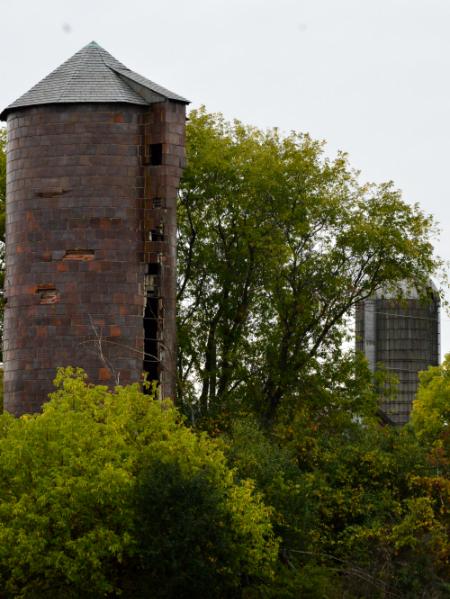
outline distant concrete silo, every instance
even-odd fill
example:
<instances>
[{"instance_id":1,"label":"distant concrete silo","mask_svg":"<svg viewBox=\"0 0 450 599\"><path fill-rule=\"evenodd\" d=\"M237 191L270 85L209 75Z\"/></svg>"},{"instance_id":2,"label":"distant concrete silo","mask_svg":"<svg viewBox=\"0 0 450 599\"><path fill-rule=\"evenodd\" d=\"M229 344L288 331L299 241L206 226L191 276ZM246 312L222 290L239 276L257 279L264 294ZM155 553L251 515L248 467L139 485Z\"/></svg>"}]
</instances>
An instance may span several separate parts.
<instances>
[{"instance_id":1,"label":"distant concrete silo","mask_svg":"<svg viewBox=\"0 0 450 599\"><path fill-rule=\"evenodd\" d=\"M139 381L143 372L160 383L163 396L175 396L176 191L184 164L185 106L188 101L127 68L93 41L0 113L8 125L6 223L6 254L4 348L5 409L16 414L38 411L51 389L57 366L73 365L85 368L91 382L109 385Z\"/></svg>"},{"instance_id":2,"label":"distant concrete silo","mask_svg":"<svg viewBox=\"0 0 450 599\"><path fill-rule=\"evenodd\" d=\"M403 425L408 421L418 386L418 373L430 366L438 365L440 361L440 303L439 296L434 287L430 286L428 299L420 298L416 290L404 284L401 291L403 299L399 300L394 293L381 291L357 306L355 322L356 349L364 353L368 361L369 368L374 372L381 363L388 373L396 375L398 382L396 398L388 401L382 399L380 405L382 410L394 424Z\"/></svg>"}]
</instances>

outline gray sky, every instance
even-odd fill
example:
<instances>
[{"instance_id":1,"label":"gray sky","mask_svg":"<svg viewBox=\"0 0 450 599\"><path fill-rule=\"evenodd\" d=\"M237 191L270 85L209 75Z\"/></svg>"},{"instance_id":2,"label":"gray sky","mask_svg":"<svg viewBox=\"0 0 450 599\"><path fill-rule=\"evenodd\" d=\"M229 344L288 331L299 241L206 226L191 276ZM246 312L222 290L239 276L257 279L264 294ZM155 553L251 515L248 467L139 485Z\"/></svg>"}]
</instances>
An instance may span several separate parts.
<instances>
[{"instance_id":1,"label":"gray sky","mask_svg":"<svg viewBox=\"0 0 450 599\"><path fill-rule=\"evenodd\" d=\"M4 107L93 39L130 68L190 99L194 107L204 103L207 108L261 127L277 126L284 130L308 131L313 137L328 140L328 154L333 155L338 148L349 152L352 165L361 170L363 179L377 182L392 179L409 202L419 202L424 210L434 215L442 228L441 241L436 243L438 254L450 260L449 188L450 126L450 0L171 0L166 2L159 0L0 0L1 29L0 40L0 108ZM450 320L442 313L442 352L450 352Z\"/></svg>"}]
</instances>

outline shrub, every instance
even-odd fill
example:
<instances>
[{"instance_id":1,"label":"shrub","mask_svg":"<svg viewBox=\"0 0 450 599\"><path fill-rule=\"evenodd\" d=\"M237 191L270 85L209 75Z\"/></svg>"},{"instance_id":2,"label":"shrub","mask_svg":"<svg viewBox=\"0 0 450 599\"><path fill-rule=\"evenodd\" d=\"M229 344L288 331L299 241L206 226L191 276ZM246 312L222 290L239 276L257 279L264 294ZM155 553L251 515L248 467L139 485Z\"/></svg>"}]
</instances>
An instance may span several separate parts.
<instances>
[{"instance_id":1,"label":"shrub","mask_svg":"<svg viewBox=\"0 0 450 599\"><path fill-rule=\"evenodd\" d=\"M247 480L237 483L219 448L203 435L196 435L186 427L170 403L158 402L141 393L138 386L117 387L113 394L105 387L87 385L83 371L66 369L60 371L55 381L57 388L40 415L27 415L17 419L8 414L0 416L0 584L4 597L98 597L115 595L125 590L128 597L169 597L181 590L176 596L193 596L210 581L212 596L231 596L239 586L258 584L269 578L278 547L270 526L268 511Z\"/></svg>"}]
</instances>

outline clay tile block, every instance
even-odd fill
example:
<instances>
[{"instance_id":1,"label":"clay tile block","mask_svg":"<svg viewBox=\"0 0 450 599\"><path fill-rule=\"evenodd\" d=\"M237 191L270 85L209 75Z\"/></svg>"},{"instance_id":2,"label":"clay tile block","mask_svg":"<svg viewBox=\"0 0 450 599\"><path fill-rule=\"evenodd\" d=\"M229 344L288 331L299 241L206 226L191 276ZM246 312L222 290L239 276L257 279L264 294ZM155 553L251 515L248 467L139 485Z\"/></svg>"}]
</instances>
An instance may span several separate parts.
<instances>
[{"instance_id":1,"label":"clay tile block","mask_svg":"<svg viewBox=\"0 0 450 599\"><path fill-rule=\"evenodd\" d=\"M100 368L98 371L98 379L101 381L107 381L111 379L111 373L109 369L107 368Z\"/></svg>"}]
</instances>

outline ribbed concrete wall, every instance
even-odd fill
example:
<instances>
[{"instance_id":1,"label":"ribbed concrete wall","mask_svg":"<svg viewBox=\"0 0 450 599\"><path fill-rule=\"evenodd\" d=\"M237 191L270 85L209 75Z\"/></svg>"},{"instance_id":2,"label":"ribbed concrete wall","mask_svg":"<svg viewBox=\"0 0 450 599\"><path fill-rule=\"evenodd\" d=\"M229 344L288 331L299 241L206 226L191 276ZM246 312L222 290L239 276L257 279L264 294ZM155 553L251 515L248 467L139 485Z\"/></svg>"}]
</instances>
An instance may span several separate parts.
<instances>
[{"instance_id":1,"label":"ribbed concrete wall","mask_svg":"<svg viewBox=\"0 0 450 599\"><path fill-rule=\"evenodd\" d=\"M402 301L379 297L368 300L357 307L356 316L356 349L365 353L372 371L379 364L383 364L388 373L394 374L399 380L396 398L392 401L381 401L381 407L395 424L404 424L408 421L418 385L418 373L432 365L438 365L440 358L439 329L439 299L434 295L427 303L415 298ZM373 343L373 351L368 353L368 346Z\"/></svg>"}]
</instances>

